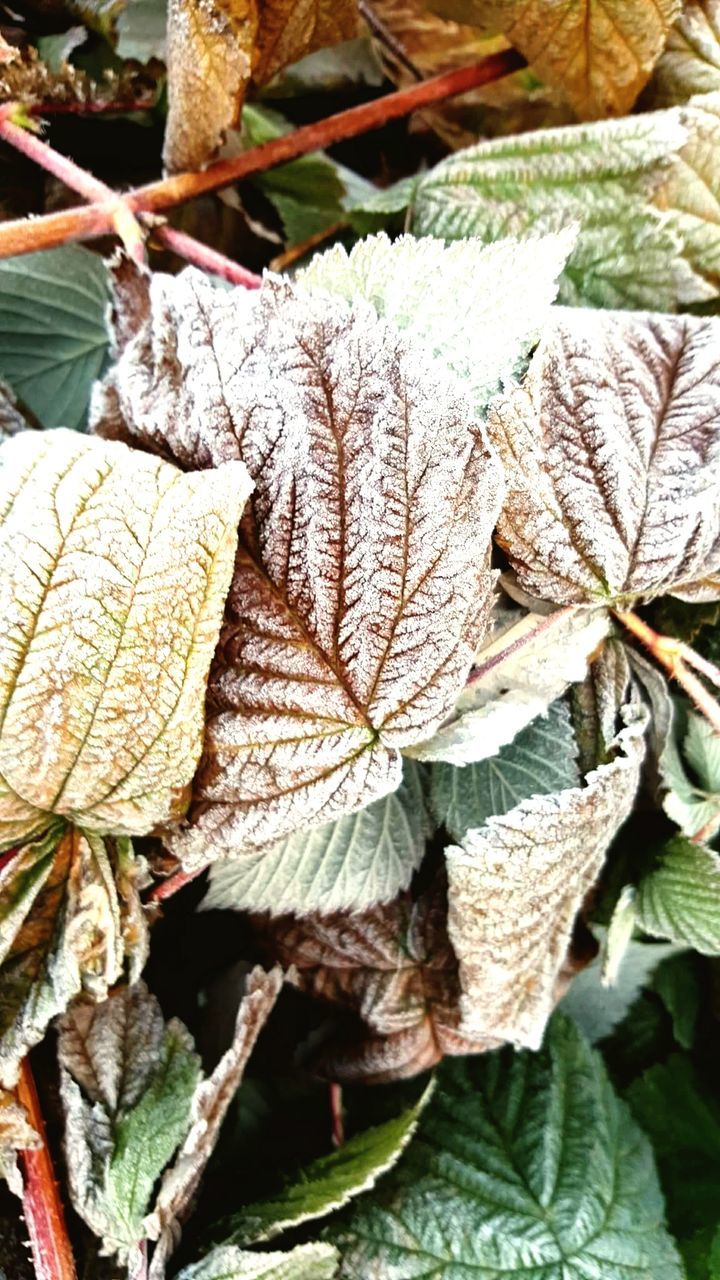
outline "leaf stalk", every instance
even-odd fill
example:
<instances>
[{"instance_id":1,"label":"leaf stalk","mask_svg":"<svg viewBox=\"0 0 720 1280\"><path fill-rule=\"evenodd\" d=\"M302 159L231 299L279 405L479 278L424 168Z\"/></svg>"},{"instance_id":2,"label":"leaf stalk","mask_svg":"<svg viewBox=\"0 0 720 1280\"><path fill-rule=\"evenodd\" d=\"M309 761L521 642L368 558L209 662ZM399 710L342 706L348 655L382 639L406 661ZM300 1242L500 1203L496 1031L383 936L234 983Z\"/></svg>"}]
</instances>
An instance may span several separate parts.
<instances>
[{"instance_id":1,"label":"leaf stalk","mask_svg":"<svg viewBox=\"0 0 720 1280\"><path fill-rule=\"evenodd\" d=\"M693 666L707 675L709 669L714 673L710 678L720 685L720 672L681 640L658 633L634 612L616 609L612 611L619 622L646 647L655 659L686 692L716 732L720 734L720 705L690 668Z\"/></svg>"}]
</instances>

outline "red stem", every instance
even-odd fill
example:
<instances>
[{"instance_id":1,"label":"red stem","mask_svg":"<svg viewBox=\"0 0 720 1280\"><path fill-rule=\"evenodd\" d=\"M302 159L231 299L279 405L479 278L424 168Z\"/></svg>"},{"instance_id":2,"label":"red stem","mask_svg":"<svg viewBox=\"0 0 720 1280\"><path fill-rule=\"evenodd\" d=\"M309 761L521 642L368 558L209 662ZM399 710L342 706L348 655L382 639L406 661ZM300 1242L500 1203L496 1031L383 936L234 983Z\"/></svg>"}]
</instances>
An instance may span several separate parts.
<instances>
[{"instance_id":1,"label":"red stem","mask_svg":"<svg viewBox=\"0 0 720 1280\"><path fill-rule=\"evenodd\" d=\"M262 282L262 278L241 265L229 259L214 249L180 231L165 225L159 225L153 232L154 237L160 240L165 247L199 267L232 283L250 289L260 288Z\"/></svg>"},{"instance_id":2,"label":"red stem","mask_svg":"<svg viewBox=\"0 0 720 1280\"><path fill-rule=\"evenodd\" d=\"M468 67L460 68L339 113L281 136L230 159L220 161L199 172L181 173L128 192L122 200L134 213L163 210L337 142L369 131L417 110L502 78L527 65L521 55L511 49L490 56ZM49 248L73 241L88 239L111 232L116 204L107 202L30 219L11 221L0 225L0 258Z\"/></svg>"},{"instance_id":3,"label":"red stem","mask_svg":"<svg viewBox=\"0 0 720 1280\"><path fill-rule=\"evenodd\" d=\"M159 902L167 899L196 879L206 868L202 867L193 871L180 870L174 873L164 880L156 883L146 896L146 902Z\"/></svg>"},{"instance_id":4,"label":"red stem","mask_svg":"<svg viewBox=\"0 0 720 1280\"><path fill-rule=\"evenodd\" d=\"M44 1121L31 1068L26 1057L21 1066L17 1092L18 1101L24 1106L31 1124L42 1140L42 1146L35 1150L27 1150L21 1153L21 1162L24 1178L23 1209L29 1235L36 1280L77 1280L77 1273L66 1225L64 1212L47 1143Z\"/></svg>"}]
</instances>

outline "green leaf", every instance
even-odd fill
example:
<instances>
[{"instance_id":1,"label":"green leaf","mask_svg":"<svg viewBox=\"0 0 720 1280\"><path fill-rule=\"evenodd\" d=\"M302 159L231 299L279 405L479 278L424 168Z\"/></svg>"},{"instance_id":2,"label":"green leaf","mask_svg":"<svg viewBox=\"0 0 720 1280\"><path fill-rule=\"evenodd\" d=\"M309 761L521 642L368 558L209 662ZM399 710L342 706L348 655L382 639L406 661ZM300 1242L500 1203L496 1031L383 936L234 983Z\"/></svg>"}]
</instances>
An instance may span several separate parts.
<instances>
[{"instance_id":1,"label":"green leaf","mask_svg":"<svg viewBox=\"0 0 720 1280\"><path fill-rule=\"evenodd\" d=\"M674 1038L682 1048L689 1050L693 1047L697 1022L702 1000L702 986L697 970L697 960L690 952L678 955L670 956L660 964L653 977L652 988L661 999L672 1020Z\"/></svg>"},{"instance_id":2,"label":"green leaf","mask_svg":"<svg viewBox=\"0 0 720 1280\"><path fill-rule=\"evenodd\" d=\"M665 1062L654 1066L630 1086L626 1096L635 1117L652 1141L666 1198L670 1226L681 1240L688 1239L697 1231L718 1222L718 1187L720 1183L720 1106L712 1088L705 1085L687 1055L674 1054Z\"/></svg>"},{"instance_id":3,"label":"green leaf","mask_svg":"<svg viewBox=\"0 0 720 1280\"><path fill-rule=\"evenodd\" d=\"M430 803L436 818L443 823L453 839L462 840L469 829L482 827L490 816L507 813L522 801L534 795L543 795L580 785L576 743L567 706L560 701L550 706L546 717L538 717L496 756L462 767L441 763L433 764L431 771Z\"/></svg>"},{"instance_id":4,"label":"green leaf","mask_svg":"<svg viewBox=\"0 0 720 1280\"><path fill-rule=\"evenodd\" d=\"M653 193L688 136L678 111L672 110L588 125L557 128L482 143L448 157L419 182L412 212L412 231L417 235L432 235L448 239L479 237L487 243L506 235L525 236L560 230L574 222L579 225L579 237L560 282L559 299L567 304L670 311L715 296L716 290L702 280L683 258L683 239L652 204Z\"/></svg>"},{"instance_id":5,"label":"green leaf","mask_svg":"<svg viewBox=\"0 0 720 1280\"><path fill-rule=\"evenodd\" d=\"M711 837L720 826L720 735L698 714L688 711L681 755L674 742L670 740L662 756L663 778L670 789L664 800L664 809L685 835L694 836L702 830L706 839Z\"/></svg>"},{"instance_id":6,"label":"green leaf","mask_svg":"<svg viewBox=\"0 0 720 1280\"><path fill-rule=\"evenodd\" d=\"M648 1142L612 1090L601 1060L569 1020L555 1015L540 1053L501 1052L448 1064L440 1070L437 1091L419 1127L418 1136L396 1171L350 1210L343 1223L325 1233L341 1250L340 1280L377 1276L387 1280L496 1280L683 1280L677 1252L663 1225L663 1204Z\"/></svg>"},{"instance_id":7,"label":"green leaf","mask_svg":"<svg viewBox=\"0 0 720 1280\"><path fill-rule=\"evenodd\" d=\"M357 243L348 255L341 245L313 258L309 266L297 276L297 283L305 288L336 294L352 303L367 298L379 315L423 342L464 381L478 410L483 410L505 380L525 370L527 355L542 331L557 290L557 280L572 246L573 236L567 233L523 244L508 240L485 247L477 241L449 246L436 239L402 236L392 242L383 232Z\"/></svg>"},{"instance_id":8,"label":"green leaf","mask_svg":"<svg viewBox=\"0 0 720 1280\"><path fill-rule=\"evenodd\" d=\"M229 1246L215 1249L202 1261L182 1270L176 1280L332 1280L336 1273L338 1254L336 1249L328 1244L310 1243L301 1245L287 1252L251 1253Z\"/></svg>"},{"instance_id":9,"label":"green leaf","mask_svg":"<svg viewBox=\"0 0 720 1280\"><path fill-rule=\"evenodd\" d=\"M58 1048L61 1067L61 1088L66 1120L65 1148L74 1207L103 1242L105 1248L125 1258L144 1236L144 1219L150 1207L154 1184L190 1128L192 1099L201 1078L200 1063L186 1029L176 1021L164 1024L158 1003L141 982L132 988L120 988L100 1006L83 1001L72 1008L61 1022Z\"/></svg>"},{"instance_id":10,"label":"green leaf","mask_svg":"<svg viewBox=\"0 0 720 1280\"><path fill-rule=\"evenodd\" d=\"M664 961L675 958L676 948L673 944L632 941L627 948L615 982L611 986L602 982L603 958L601 954L573 978L571 985L560 1006L577 1024L593 1044L609 1035L624 1018L634 1003L641 990L649 981L656 969L660 972ZM599 928L594 929L602 940L605 931Z\"/></svg>"},{"instance_id":11,"label":"green leaf","mask_svg":"<svg viewBox=\"0 0 720 1280\"><path fill-rule=\"evenodd\" d=\"M92 385L105 364L109 341L105 320L108 303L106 270L102 258L79 246L64 247L0 261L0 372L45 427L79 427L84 423Z\"/></svg>"},{"instance_id":12,"label":"green leaf","mask_svg":"<svg viewBox=\"0 0 720 1280\"><path fill-rule=\"evenodd\" d=\"M636 901L637 923L649 934L693 947L703 954L720 955L720 856L711 849L679 835L665 845L660 855L657 867L642 879L637 890Z\"/></svg>"},{"instance_id":13,"label":"green leaf","mask_svg":"<svg viewBox=\"0 0 720 1280\"><path fill-rule=\"evenodd\" d=\"M317 1160L302 1171L298 1179L269 1200L244 1207L241 1211L219 1224L214 1233L230 1242L242 1245L270 1240L286 1230L325 1216L347 1204L352 1198L368 1190L395 1164L415 1133L419 1119L431 1096L432 1088L430 1084L415 1105L393 1119L356 1135L334 1152Z\"/></svg>"},{"instance_id":14,"label":"green leaf","mask_svg":"<svg viewBox=\"0 0 720 1280\"><path fill-rule=\"evenodd\" d=\"M403 761L403 780L397 791L352 814L348 814L321 827L294 833L257 853L247 853L238 858L217 861L211 866L208 892L202 905L205 910L220 908L306 915L314 911L359 910L390 900L407 887L424 854L430 827L419 767L412 761Z\"/></svg>"},{"instance_id":15,"label":"green leaf","mask_svg":"<svg viewBox=\"0 0 720 1280\"><path fill-rule=\"evenodd\" d=\"M117 39L116 44L116 55L122 59L134 59L145 64L154 58L165 60L166 49L167 0L126 0L116 22Z\"/></svg>"}]
</instances>

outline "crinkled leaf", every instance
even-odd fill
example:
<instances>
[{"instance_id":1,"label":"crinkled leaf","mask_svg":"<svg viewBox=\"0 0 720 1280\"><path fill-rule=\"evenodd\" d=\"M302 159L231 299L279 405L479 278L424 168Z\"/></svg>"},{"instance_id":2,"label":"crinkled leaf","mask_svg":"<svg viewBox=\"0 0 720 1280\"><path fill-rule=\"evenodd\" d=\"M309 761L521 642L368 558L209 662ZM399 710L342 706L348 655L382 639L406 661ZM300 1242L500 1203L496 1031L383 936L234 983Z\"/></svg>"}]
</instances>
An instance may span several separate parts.
<instances>
[{"instance_id":1,"label":"crinkled leaf","mask_svg":"<svg viewBox=\"0 0 720 1280\"><path fill-rule=\"evenodd\" d=\"M23 1196L23 1180L17 1161L18 1150L39 1149L42 1145L42 1140L30 1122L25 1109L19 1102L14 1093L0 1088L0 1177L6 1181L11 1192L18 1197Z\"/></svg>"},{"instance_id":2,"label":"crinkled leaf","mask_svg":"<svg viewBox=\"0 0 720 1280\"><path fill-rule=\"evenodd\" d=\"M189 1212L231 1101L241 1081L247 1063L260 1033L276 1002L283 980L281 971L276 968L268 974L257 968L249 974L238 1010L233 1041L209 1077L198 1084L190 1103L189 1127L174 1163L164 1174L151 1215L146 1219L145 1226L149 1238L157 1241L149 1273L149 1280L164 1280L167 1261L177 1242L179 1227Z\"/></svg>"},{"instance_id":3,"label":"crinkled leaf","mask_svg":"<svg viewBox=\"0 0 720 1280\"><path fill-rule=\"evenodd\" d=\"M647 718L636 709L627 709L628 724L615 741L615 759L587 775L584 786L526 800L504 816L490 818L482 829L468 832L462 846L446 849L448 877L448 932L460 964L462 1030L471 1036L500 1039L537 1049L556 996L559 973L570 942L574 921L585 895L599 875L609 843L633 807L644 751L643 732Z\"/></svg>"},{"instance_id":4,"label":"crinkled leaf","mask_svg":"<svg viewBox=\"0 0 720 1280\"><path fill-rule=\"evenodd\" d=\"M704 718L689 711L681 752L673 740L663 754L664 780L669 789L664 800L664 809L685 835L694 836L702 830L706 839L710 839L720 826L720 736Z\"/></svg>"},{"instance_id":5,"label":"crinkled leaf","mask_svg":"<svg viewBox=\"0 0 720 1280\"><path fill-rule=\"evenodd\" d=\"M456 766L468 765L494 756L539 716L545 715L550 705L563 694L569 685L585 678L592 655L602 643L608 631L609 621L605 609L558 610L544 617L534 613L509 613L507 623L499 622L494 635L478 652L471 680L458 698L453 712L430 739L405 749L405 753L423 761L443 761Z\"/></svg>"},{"instance_id":6,"label":"crinkled leaf","mask_svg":"<svg viewBox=\"0 0 720 1280\"><path fill-rule=\"evenodd\" d=\"M233 1246L220 1247L214 1250L202 1261L182 1270L176 1280L332 1280L336 1273L339 1255L333 1245L321 1243L309 1243L297 1246L288 1252L272 1252L254 1253L241 1250Z\"/></svg>"},{"instance_id":7,"label":"crinkled leaf","mask_svg":"<svg viewBox=\"0 0 720 1280\"><path fill-rule=\"evenodd\" d=\"M649 934L692 946L703 954L720 955L720 855L702 844L697 844L683 836L677 836L667 843L659 856L658 865L641 880L637 890L636 907L638 924Z\"/></svg>"},{"instance_id":8,"label":"crinkled leaf","mask_svg":"<svg viewBox=\"0 0 720 1280\"><path fill-rule=\"evenodd\" d=\"M644 0L574 0L569 4L558 4L557 0L493 0L493 13L506 36L526 57L540 77L563 94L583 119L627 114L647 80L664 46L669 29L681 10L682 0L655 0L650 5Z\"/></svg>"},{"instance_id":9,"label":"crinkled leaf","mask_svg":"<svg viewBox=\"0 0 720 1280\"><path fill-rule=\"evenodd\" d=\"M418 183L412 210L412 232L456 240L474 236L490 243L504 236L523 237L562 230L574 223L580 227L577 242L560 281L559 299L565 303L609 307L648 308L673 311L688 303L714 297L717 291L700 278L684 259L682 236L652 204L652 197L688 135L679 111L672 110L583 126L543 130L521 136L482 142L439 163Z\"/></svg>"},{"instance_id":10,"label":"crinkled leaf","mask_svg":"<svg viewBox=\"0 0 720 1280\"><path fill-rule=\"evenodd\" d=\"M464 767L441 763L434 764L431 771L430 802L435 815L454 839L462 840L470 828L480 828L491 815L505 814L528 797L550 793L580 784L580 775L576 759L577 749L569 713L565 703L552 703L546 717L538 717L496 755Z\"/></svg>"},{"instance_id":11,"label":"crinkled leaf","mask_svg":"<svg viewBox=\"0 0 720 1280\"><path fill-rule=\"evenodd\" d=\"M334 1045L325 1051L319 1065L330 1078L379 1082L406 1077L434 1066L444 1054L460 1054L484 1050L489 1045L460 1034L458 964L447 936L445 892L438 883L416 901L407 892L391 904L363 912L311 916L299 920L292 916L256 921L259 935L272 956L292 967L291 978L300 989L319 998L356 1010L369 1032L364 1038Z\"/></svg>"},{"instance_id":12,"label":"crinkled leaf","mask_svg":"<svg viewBox=\"0 0 720 1280\"><path fill-rule=\"evenodd\" d=\"M479 410L483 410L504 382L526 368L525 358L542 331L557 290L557 279L573 246L572 232L523 242L509 240L486 246L471 240L447 246L437 239L404 236L391 242L384 233L357 243L349 254L340 245L317 257L296 278L303 287L338 294L350 302L365 297L381 316L424 342L462 378Z\"/></svg>"},{"instance_id":13,"label":"crinkled leaf","mask_svg":"<svg viewBox=\"0 0 720 1280\"><path fill-rule=\"evenodd\" d=\"M489 540L499 501L500 471L458 382L422 347L381 319L361 300L351 310L341 300L308 294L271 278L256 295L216 290L191 271L178 279L153 276L149 298L144 280L125 281L117 303L122 355L95 406L96 430L137 439L191 467L206 467L240 455L257 485L243 520L234 577L210 683L204 759L197 778L191 827L171 842L186 865L200 865L218 855L261 846L296 829L325 823L396 789L400 779L400 749L429 735L463 686L490 610Z\"/></svg>"},{"instance_id":14,"label":"crinkled leaf","mask_svg":"<svg viewBox=\"0 0 720 1280\"><path fill-rule=\"evenodd\" d=\"M250 486L245 468L236 464L203 474L183 475L176 468L118 444L60 430L50 433L24 432L0 446L0 841L5 847L47 826L49 813L64 815L88 829L139 835L184 810L202 742L205 688L233 565L237 523Z\"/></svg>"},{"instance_id":15,"label":"crinkled leaf","mask_svg":"<svg viewBox=\"0 0 720 1280\"><path fill-rule=\"evenodd\" d=\"M260 23L257 45L257 58L253 67L253 78L257 84L265 84L287 66L313 51L353 38L358 34L358 17L353 0L260 0Z\"/></svg>"},{"instance_id":16,"label":"crinkled leaf","mask_svg":"<svg viewBox=\"0 0 720 1280\"><path fill-rule=\"evenodd\" d=\"M459 1280L470 1276L549 1280L681 1280L683 1272L664 1223L663 1204L648 1142L612 1090L601 1060L569 1020L556 1015L539 1054L503 1052L443 1066L437 1090L420 1124L418 1136L396 1171L351 1209L344 1222L327 1233L341 1250L340 1280L355 1280L359 1276L389 1280Z\"/></svg>"},{"instance_id":17,"label":"crinkled leaf","mask_svg":"<svg viewBox=\"0 0 720 1280\"><path fill-rule=\"evenodd\" d=\"M570 311L561 313L534 356L525 383L497 405L489 421L490 432L507 467L508 489L498 531L524 589L554 602L625 601L671 592L684 598L715 599L720 592L720 319Z\"/></svg>"},{"instance_id":18,"label":"crinkled leaf","mask_svg":"<svg viewBox=\"0 0 720 1280\"><path fill-rule=\"evenodd\" d=\"M650 88L653 102L659 106L668 106L684 102L696 94L710 93L720 88L720 0L686 0L683 9L669 33L665 49L655 69Z\"/></svg>"},{"instance_id":19,"label":"crinkled leaf","mask_svg":"<svg viewBox=\"0 0 720 1280\"><path fill-rule=\"evenodd\" d=\"M574 1020L592 1044L609 1035L627 1014L642 989L665 959L676 955L677 949L675 944L632 941L626 950L615 981L611 986L603 981L603 956L599 955L585 968L575 976L559 1007ZM602 938L604 931L598 926L595 930Z\"/></svg>"},{"instance_id":20,"label":"crinkled leaf","mask_svg":"<svg viewBox=\"0 0 720 1280\"><path fill-rule=\"evenodd\" d=\"M149 1209L155 1183L187 1133L191 1120L192 1100L202 1072L188 1032L177 1020L164 1024L158 1003L141 982L133 987L119 988L102 1005L81 1001L70 1008L60 1024L58 1049L61 1066L61 1087L65 1118L65 1147L71 1193L75 1209L103 1243L104 1250L128 1258L144 1236L144 1218Z\"/></svg>"},{"instance_id":21,"label":"crinkled leaf","mask_svg":"<svg viewBox=\"0 0 720 1280\"><path fill-rule=\"evenodd\" d=\"M40 841L23 846L5 862L0 873L0 1076L12 1082L23 1054L40 1040L53 1016L64 1011L71 999L84 987L100 999L121 976L126 954L132 975L142 967L147 947L146 932L137 891L137 871L129 841L92 835L55 823Z\"/></svg>"},{"instance_id":22,"label":"crinkled leaf","mask_svg":"<svg viewBox=\"0 0 720 1280\"><path fill-rule=\"evenodd\" d=\"M430 1084L416 1104L393 1119L353 1136L336 1151L320 1158L301 1171L299 1178L269 1200L249 1205L225 1220L214 1230L214 1234L241 1245L269 1240L289 1229L319 1218L339 1209L359 1194L370 1189L397 1161L415 1133L419 1119L430 1098L432 1088Z\"/></svg>"},{"instance_id":23,"label":"crinkled leaf","mask_svg":"<svg viewBox=\"0 0 720 1280\"><path fill-rule=\"evenodd\" d=\"M655 203L661 211L668 210L672 228L681 236L685 257L697 274L706 278L716 290L720 284L720 90L692 100L680 113L687 130L687 141L674 158L671 166L655 196Z\"/></svg>"},{"instance_id":24,"label":"crinkled leaf","mask_svg":"<svg viewBox=\"0 0 720 1280\"><path fill-rule=\"evenodd\" d=\"M81 247L69 246L0 261L0 375L6 378L44 427L80 427L85 419L92 385L105 364L108 344L105 316L108 302L107 273L101 258Z\"/></svg>"},{"instance_id":25,"label":"crinkled leaf","mask_svg":"<svg viewBox=\"0 0 720 1280\"><path fill-rule=\"evenodd\" d=\"M313 830L296 832L261 851L215 862L211 867L208 892L202 904L205 909L224 908L305 915L316 911L361 910L380 902L388 902L409 885L412 874L421 863L430 826L419 769L412 761L404 761L403 780L398 790L362 809Z\"/></svg>"}]
</instances>

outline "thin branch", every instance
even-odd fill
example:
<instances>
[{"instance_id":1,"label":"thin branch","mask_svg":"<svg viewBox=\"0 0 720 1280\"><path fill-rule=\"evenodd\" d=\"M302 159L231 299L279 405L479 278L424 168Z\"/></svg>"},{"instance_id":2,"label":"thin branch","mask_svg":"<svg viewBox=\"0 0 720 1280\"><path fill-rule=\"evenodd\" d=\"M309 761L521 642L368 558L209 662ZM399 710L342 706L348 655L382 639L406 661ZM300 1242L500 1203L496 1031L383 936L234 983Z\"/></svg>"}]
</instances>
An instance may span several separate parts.
<instances>
[{"instance_id":1,"label":"thin branch","mask_svg":"<svg viewBox=\"0 0 720 1280\"><path fill-rule=\"evenodd\" d=\"M73 115L124 114L152 110L156 104L156 97L136 98L124 100L83 100L63 102L43 102L31 104L26 107L28 115L41 118L54 115Z\"/></svg>"},{"instance_id":2,"label":"thin branch","mask_svg":"<svg viewBox=\"0 0 720 1280\"><path fill-rule=\"evenodd\" d=\"M720 705L687 664L691 653L694 666L699 656L682 641L656 632L640 617L631 611L613 610L615 617L648 649L651 654L683 688L716 732L720 733Z\"/></svg>"},{"instance_id":3,"label":"thin branch","mask_svg":"<svg viewBox=\"0 0 720 1280\"><path fill-rule=\"evenodd\" d=\"M389 52L413 77L417 81L421 81L423 77L417 66L413 63L400 42L394 34L386 25L368 0L357 0L357 9L380 44L384 45Z\"/></svg>"},{"instance_id":4,"label":"thin branch","mask_svg":"<svg viewBox=\"0 0 720 1280\"><path fill-rule=\"evenodd\" d=\"M329 1087L329 1095L332 1131L331 1135L333 1144L337 1149L344 1145L345 1139L342 1086L336 1082L330 1082Z\"/></svg>"},{"instance_id":5,"label":"thin branch","mask_svg":"<svg viewBox=\"0 0 720 1280\"><path fill-rule=\"evenodd\" d=\"M164 880L155 884L145 897L147 903L164 901L196 879L206 868L202 867L193 871L178 870Z\"/></svg>"},{"instance_id":6,"label":"thin branch","mask_svg":"<svg viewBox=\"0 0 720 1280\"><path fill-rule=\"evenodd\" d=\"M347 221L340 221L328 226L308 237L300 243L294 245L276 256L270 263L270 270L276 273L281 273L318 246L324 243L346 227Z\"/></svg>"},{"instance_id":7,"label":"thin branch","mask_svg":"<svg viewBox=\"0 0 720 1280\"><path fill-rule=\"evenodd\" d=\"M77 1273L66 1225L64 1212L47 1143L44 1121L31 1068L27 1057L21 1065L17 1096L27 1113L31 1124L41 1139L42 1145L36 1150L27 1150L20 1153L24 1182L23 1209L29 1235L36 1280L77 1280Z\"/></svg>"},{"instance_id":8,"label":"thin branch","mask_svg":"<svg viewBox=\"0 0 720 1280\"><path fill-rule=\"evenodd\" d=\"M242 179L298 157L372 130L421 108L464 93L481 85L498 80L526 65L521 55L511 49L490 56L468 67L458 69L334 115L281 136L230 159L220 161L199 172L181 173L126 193L122 200L134 212L155 212L173 207L202 194L220 189ZM112 232L116 198L111 201L36 218L12 221L0 224L0 258L35 251Z\"/></svg>"},{"instance_id":9,"label":"thin branch","mask_svg":"<svg viewBox=\"0 0 720 1280\"><path fill-rule=\"evenodd\" d=\"M515 654L525 648L546 631L554 628L558 623L563 621L577 611L577 605L568 605L557 609L551 613L539 615L537 624L503 647L496 650L475 666L467 681L467 686L471 687L484 678L489 672ZM501 643L502 636L496 643Z\"/></svg>"},{"instance_id":10,"label":"thin branch","mask_svg":"<svg viewBox=\"0 0 720 1280\"><path fill-rule=\"evenodd\" d=\"M231 283L250 289L260 288L263 278L215 250L185 233L163 224L152 230L153 237L159 240L163 246L204 270L219 276Z\"/></svg>"}]
</instances>

